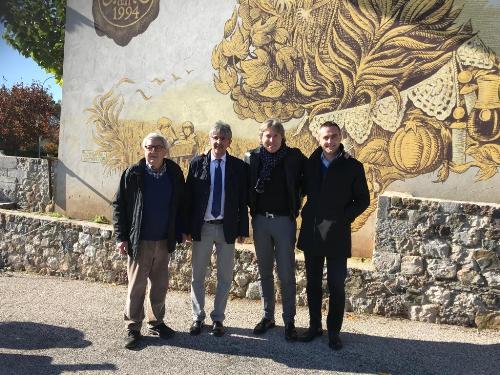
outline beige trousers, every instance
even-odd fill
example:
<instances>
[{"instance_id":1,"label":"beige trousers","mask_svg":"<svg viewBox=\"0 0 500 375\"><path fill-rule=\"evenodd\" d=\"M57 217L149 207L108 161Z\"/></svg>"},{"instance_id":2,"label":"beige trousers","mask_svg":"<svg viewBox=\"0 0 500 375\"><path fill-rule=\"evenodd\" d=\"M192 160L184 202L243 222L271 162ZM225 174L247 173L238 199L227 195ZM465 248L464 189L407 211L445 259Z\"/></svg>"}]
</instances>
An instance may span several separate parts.
<instances>
[{"instance_id":1,"label":"beige trousers","mask_svg":"<svg viewBox=\"0 0 500 375\"><path fill-rule=\"evenodd\" d=\"M140 330L145 315L144 303L149 280L149 297L146 311L148 326L152 327L162 323L165 315L165 299L168 287L168 270L169 256L166 239L159 241L140 241L138 254L136 260L129 256L127 269L128 281L128 292L124 315L127 330Z\"/></svg>"}]
</instances>

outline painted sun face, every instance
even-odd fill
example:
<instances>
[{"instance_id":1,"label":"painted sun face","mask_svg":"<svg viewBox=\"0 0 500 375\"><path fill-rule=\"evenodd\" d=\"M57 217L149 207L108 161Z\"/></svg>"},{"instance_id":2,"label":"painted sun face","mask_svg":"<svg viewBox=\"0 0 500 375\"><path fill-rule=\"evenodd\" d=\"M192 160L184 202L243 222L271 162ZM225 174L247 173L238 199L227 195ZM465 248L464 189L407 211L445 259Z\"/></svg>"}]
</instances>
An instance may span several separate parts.
<instances>
[{"instance_id":1,"label":"painted sun face","mask_svg":"<svg viewBox=\"0 0 500 375\"><path fill-rule=\"evenodd\" d=\"M261 143L268 152L273 153L279 150L282 144L283 139L282 135L272 129L268 129L262 133L261 139Z\"/></svg>"}]
</instances>

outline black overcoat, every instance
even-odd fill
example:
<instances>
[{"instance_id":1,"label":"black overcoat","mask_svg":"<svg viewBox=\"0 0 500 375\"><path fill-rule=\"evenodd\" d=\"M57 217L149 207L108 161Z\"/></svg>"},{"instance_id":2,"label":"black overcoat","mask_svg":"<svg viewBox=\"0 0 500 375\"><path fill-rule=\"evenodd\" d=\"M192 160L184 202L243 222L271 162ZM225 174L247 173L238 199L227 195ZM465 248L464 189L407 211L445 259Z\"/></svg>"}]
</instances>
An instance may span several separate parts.
<instances>
[{"instance_id":1,"label":"black overcoat","mask_svg":"<svg viewBox=\"0 0 500 375\"><path fill-rule=\"evenodd\" d=\"M342 144L341 147L342 155L330 164L323 178L322 172L321 159L322 150L319 146L307 160L304 176L304 189L308 200L301 211L302 222L297 247L310 255L333 257L351 257L351 223L369 206L370 198L364 171L363 164L352 157L345 159Z\"/></svg>"},{"instance_id":2,"label":"black overcoat","mask_svg":"<svg viewBox=\"0 0 500 375\"><path fill-rule=\"evenodd\" d=\"M247 165L241 160L226 153L226 159L224 183L224 209L223 230L225 239L228 244L234 243L237 237L249 237L249 226L247 202ZM211 177L210 174L210 162L211 150L208 153L197 156L191 161L186 182L187 199L189 203L189 231L194 241L201 241L201 231L210 194Z\"/></svg>"},{"instance_id":3,"label":"black overcoat","mask_svg":"<svg viewBox=\"0 0 500 375\"><path fill-rule=\"evenodd\" d=\"M119 186L112 203L113 211L113 222L116 242L129 241L128 253L135 259L138 253L143 205L144 183L144 177L146 161L143 157L138 163L131 166L124 171L121 177ZM168 220L167 237L167 246L169 252L173 252L176 246L176 242L181 242L180 234L187 225L186 211L187 209L186 200L184 196L184 177L181 169L176 163L169 159L165 159L166 169L166 174L170 177L172 185L172 194L169 212L165 213L170 218L174 218L174 220Z\"/></svg>"}]
</instances>

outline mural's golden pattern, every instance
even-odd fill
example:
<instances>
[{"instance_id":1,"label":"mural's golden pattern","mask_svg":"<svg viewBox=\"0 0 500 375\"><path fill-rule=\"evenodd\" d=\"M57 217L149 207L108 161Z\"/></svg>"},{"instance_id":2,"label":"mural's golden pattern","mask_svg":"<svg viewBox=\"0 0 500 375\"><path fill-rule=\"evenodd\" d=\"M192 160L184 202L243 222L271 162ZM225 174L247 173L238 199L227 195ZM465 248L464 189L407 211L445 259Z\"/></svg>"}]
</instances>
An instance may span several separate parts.
<instances>
[{"instance_id":1,"label":"mural's golden pattern","mask_svg":"<svg viewBox=\"0 0 500 375\"><path fill-rule=\"evenodd\" d=\"M437 170L437 182L445 182L451 172L462 173L472 167L478 167L476 181L487 180L497 174L500 164L500 137L499 60L475 35L470 24L455 25L460 10L455 8L452 0L240 0L224 27L224 38L212 51L212 65L216 72L214 79L215 88L222 94L230 94L235 112L241 119L250 118L260 122L272 116L285 122L294 118L301 119L295 134L314 136L323 120L334 120L344 129L346 146L365 165L372 201L370 208L354 222L354 230L360 229L374 210L377 196L393 183ZM307 154L313 149L301 147Z\"/></svg>"}]
</instances>

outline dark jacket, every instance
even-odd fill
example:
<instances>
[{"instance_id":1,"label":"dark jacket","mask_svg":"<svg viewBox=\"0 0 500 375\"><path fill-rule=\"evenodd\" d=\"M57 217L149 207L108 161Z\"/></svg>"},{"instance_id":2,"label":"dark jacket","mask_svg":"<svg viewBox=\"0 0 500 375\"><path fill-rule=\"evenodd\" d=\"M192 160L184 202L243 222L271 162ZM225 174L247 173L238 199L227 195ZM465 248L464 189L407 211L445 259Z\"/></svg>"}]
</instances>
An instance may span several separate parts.
<instances>
[{"instance_id":1,"label":"dark jacket","mask_svg":"<svg viewBox=\"0 0 500 375\"><path fill-rule=\"evenodd\" d=\"M116 240L118 242L129 241L129 255L135 258L138 252L142 217L145 167L146 163L144 157L136 164L131 166L124 171L121 177L120 184L112 204L113 208L113 222ZM185 199L183 199L184 187L184 179L182 171L176 163L168 159L165 159L166 167L166 174L171 177L172 189L172 194L168 217L173 219L168 221L167 236L167 246L169 252L174 252L179 232L179 226L186 227L186 217L184 207Z\"/></svg>"},{"instance_id":2,"label":"dark jacket","mask_svg":"<svg viewBox=\"0 0 500 375\"><path fill-rule=\"evenodd\" d=\"M283 161L285 171L289 206L291 219L295 220L299 213L302 203L303 196L302 187L302 179L306 158L302 152L297 148L288 147L288 152ZM249 166L249 191L248 198L251 216L255 216L257 203L257 193L255 188L261 168L261 161L259 156L260 148L258 148L245 153L245 161Z\"/></svg>"},{"instance_id":3,"label":"dark jacket","mask_svg":"<svg viewBox=\"0 0 500 375\"><path fill-rule=\"evenodd\" d=\"M224 183L224 207L223 230L225 239L228 244L234 244L236 237L249 237L249 230L246 187L247 185L247 167L243 161L226 153L226 159ZM187 178L186 183L187 198L189 202L189 219L188 230L194 241L201 241L201 231L209 199L211 182L210 169L210 162L211 150L206 154L197 156L191 161Z\"/></svg>"},{"instance_id":4,"label":"dark jacket","mask_svg":"<svg viewBox=\"0 0 500 375\"><path fill-rule=\"evenodd\" d=\"M321 163L322 148L318 147L309 158L306 164L304 179L304 187L307 197L307 201L301 213L302 221L297 247L310 255L318 255L332 257L351 257L351 231L350 224L369 206L370 198L364 171L363 164L351 157L347 159L343 156L343 146L341 145L342 155L331 163L325 173L325 177L322 176Z\"/></svg>"}]
</instances>

